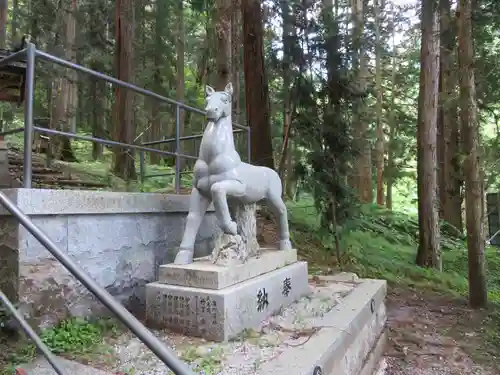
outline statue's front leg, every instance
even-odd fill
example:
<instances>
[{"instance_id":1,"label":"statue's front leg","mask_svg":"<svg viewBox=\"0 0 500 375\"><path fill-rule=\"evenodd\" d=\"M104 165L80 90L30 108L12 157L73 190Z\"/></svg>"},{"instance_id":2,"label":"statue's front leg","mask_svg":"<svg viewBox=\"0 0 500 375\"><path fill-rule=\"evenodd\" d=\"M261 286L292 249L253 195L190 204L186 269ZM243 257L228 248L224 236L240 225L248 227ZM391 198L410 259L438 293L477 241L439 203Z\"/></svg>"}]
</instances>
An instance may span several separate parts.
<instances>
[{"instance_id":1,"label":"statue's front leg","mask_svg":"<svg viewBox=\"0 0 500 375\"><path fill-rule=\"evenodd\" d=\"M228 195L229 196L237 198L245 194L245 186L240 182L235 180L219 181L211 186L211 190L213 203L214 201L215 212L221 228L226 234L237 235L237 224L231 218L227 200Z\"/></svg>"},{"instance_id":2,"label":"statue's front leg","mask_svg":"<svg viewBox=\"0 0 500 375\"><path fill-rule=\"evenodd\" d=\"M188 214L185 228L179 251L176 256L174 263L177 264L189 264L193 262L194 246L196 237L201 223L210 203L209 199L201 195L197 188L193 188L190 197L189 215Z\"/></svg>"}]
</instances>

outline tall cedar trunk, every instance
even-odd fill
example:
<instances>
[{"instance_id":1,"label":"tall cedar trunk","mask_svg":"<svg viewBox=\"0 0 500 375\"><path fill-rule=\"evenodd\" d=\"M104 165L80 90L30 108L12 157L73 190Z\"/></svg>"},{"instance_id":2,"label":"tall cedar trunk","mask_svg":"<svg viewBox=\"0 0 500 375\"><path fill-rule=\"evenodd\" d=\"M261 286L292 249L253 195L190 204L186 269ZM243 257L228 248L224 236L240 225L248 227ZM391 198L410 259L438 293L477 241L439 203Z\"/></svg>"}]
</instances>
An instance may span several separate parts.
<instances>
[{"instance_id":1,"label":"tall cedar trunk","mask_svg":"<svg viewBox=\"0 0 500 375\"><path fill-rule=\"evenodd\" d=\"M8 12L8 0L0 0L0 48L5 48L6 46L7 34Z\"/></svg>"},{"instance_id":2,"label":"tall cedar trunk","mask_svg":"<svg viewBox=\"0 0 500 375\"><path fill-rule=\"evenodd\" d=\"M455 34L452 25L450 0L440 0L441 26L440 84L440 99L438 123L438 143L439 179L440 217L461 231L463 230L461 207L462 200L460 191L462 183L459 156L459 125L457 117L457 107L454 95L456 88L456 75L454 71L454 52L456 48Z\"/></svg>"},{"instance_id":3,"label":"tall cedar trunk","mask_svg":"<svg viewBox=\"0 0 500 375\"><path fill-rule=\"evenodd\" d=\"M168 4L164 1L156 1L155 18L155 47L153 60L154 62L154 78L153 83L155 92L161 94L163 93L164 76L162 73L162 65L164 58L164 44L163 39L165 35L165 28L166 26L165 19L168 15ZM151 115L152 121L150 133L150 140L155 141L161 139L161 106L159 100L153 100L151 104ZM150 162L153 164L159 164L161 159L160 153L150 153Z\"/></svg>"},{"instance_id":4,"label":"tall cedar trunk","mask_svg":"<svg viewBox=\"0 0 500 375\"><path fill-rule=\"evenodd\" d=\"M483 215L482 204L483 190L480 155L479 132L479 125L477 117L477 109L473 57L472 30L471 19L472 9L471 0L460 0L458 11L459 59L460 73L460 113L463 138L465 193L469 280L469 303L474 308L487 307L487 287L486 283L483 229Z\"/></svg>"},{"instance_id":5,"label":"tall cedar trunk","mask_svg":"<svg viewBox=\"0 0 500 375\"><path fill-rule=\"evenodd\" d=\"M177 57L176 76L176 100L183 103L185 99L185 76L184 72L185 58L185 51L184 14L183 1L178 1L176 6L177 14L177 28L176 53ZM181 137L184 135L184 125L185 111L180 108L179 125L179 132L178 136ZM181 140L180 145L181 149L175 151L182 154L182 146L183 142ZM180 160L182 169L186 159L181 158Z\"/></svg>"},{"instance_id":6,"label":"tall cedar trunk","mask_svg":"<svg viewBox=\"0 0 500 375\"><path fill-rule=\"evenodd\" d=\"M285 188L286 180L285 176L287 164L287 155L289 151L289 146L291 129L293 106L292 107L291 64L293 60L293 44L294 40L293 35L295 30L289 2L285 0L280 0L283 22L283 35L282 39L283 45L283 57L282 72L284 97L283 110L283 140L281 154L278 169L278 173L282 181L284 193L286 190Z\"/></svg>"},{"instance_id":7,"label":"tall cedar trunk","mask_svg":"<svg viewBox=\"0 0 500 375\"><path fill-rule=\"evenodd\" d=\"M391 6L392 16L391 22L392 32L392 63L391 86L391 100L389 116L389 129L388 156L387 170L385 171L387 184L386 193L386 207L392 211L393 199L393 195L392 197L395 170L394 153L394 144L397 132L396 109L395 103L396 93L396 82L397 64L396 55L397 53L395 39L395 35L396 31L395 26L395 14L394 5Z\"/></svg>"},{"instance_id":8,"label":"tall cedar trunk","mask_svg":"<svg viewBox=\"0 0 500 375\"><path fill-rule=\"evenodd\" d=\"M441 260L439 244L439 219L438 214L439 208L437 178L437 112L439 88L439 50L440 46L439 27L439 6L437 0L422 0L422 24L420 86L418 108L417 146L417 168L419 228L419 244L416 262L418 266L431 267L441 270Z\"/></svg>"},{"instance_id":9,"label":"tall cedar trunk","mask_svg":"<svg viewBox=\"0 0 500 375\"><path fill-rule=\"evenodd\" d=\"M17 0L13 0L12 3L12 14L11 31L11 35L12 35L11 39L14 43L18 43L18 38L19 18L19 1Z\"/></svg>"},{"instance_id":10,"label":"tall cedar trunk","mask_svg":"<svg viewBox=\"0 0 500 375\"><path fill-rule=\"evenodd\" d=\"M216 0L215 19L214 27L215 25L216 67L216 74L215 89L221 91L225 88L229 81L231 72L231 13L231 0Z\"/></svg>"},{"instance_id":11,"label":"tall cedar trunk","mask_svg":"<svg viewBox=\"0 0 500 375\"><path fill-rule=\"evenodd\" d=\"M103 103L103 99L106 95L106 85L104 81L95 79L92 79L90 83L91 100L93 101L91 121L92 121L92 135L97 138L107 138L105 130L105 108ZM92 150L92 156L94 160L99 160L103 158L103 146L95 141Z\"/></svg>"},{"instance_id":12,"label":"tall cedar trunk","mask_svg":"<svg viewBox=\"0 0 500 375\"><path fill-rule=\"evenodd\" d=\"M75 130L77 96L78 92L76 84L77 78L77 73L72 70L68 70L63 77L54 79L52 89L52 103L51 122L50 127L54 129L71 132ZM59 12L62 19L63 31L62 35L63 39L63 49L66 60L76 62L76 50L74 45L76 37L76 15L77 5L76 0L61 1ZM71 162L77 161L72 149L70 138L61 136L52 136L49 159L61 160Z\"/></svg>"},{"instance_id":13,"label":"tall cedar trunk","mask_svg":"<svg viewBox=\"0 0 500 375\"><path fill-rule=\"evenodd\" d=\"M231 70L233 89L234 94L233 95L232 107L233 111L233 120L234 122L242 125L241 106L241 47L242 39L241 16L241 0L234 0L231 15Z\"/></svg>"},{"instance_id":14,"label":"tall cedar trunk","mask_svg":"<svg viewBox=\"0 0 500 375\"><path fill-rule=\"evenodd\" d=\"M134 51L135 29L135 12L133 0L116 0L116 25L115 23L116 38L115 65L118 79L132 83L134 82ZM114 131L119 142L132 144L135 138L134 97L133 91L117 87L116 90L116 103ZM122 148L114 148L114 163L113 170L116 175L126 180L133 180L137 178L134 161L134 155L133 150L129 150Z\"/></svg>"},{"instance_id":15,"label":"tall cedar trunk","mask_svg":"<svg viewBox=\"0 0 500 375\"><path fill-rule=\"evenodd\" d=\"M368 134L369 127L365 112L366 112L365 104L363 98L357 98L353 106L353 121L355 129L355 141L357 145L358 155L356 165L356 177L354 183L354 188L358 190L360 201L370 204L373 200L371 149ZM368 70L368 59L363 44L364 16L364 0L351 0L351 4L353 21L353 44L354 52L353 63L356 74L357 87L360 93L364 93L366 90Z\"/></svg>"},{"instance_id":16,"label":"tall cedar trunk","mask_svg":"<svg viewBox=\"0 0 500 375\"><path fill-rule=\"evenodd\" d=\"M244 60L245 94L246 103L247 123L251 128L251 159L252 164L264 166L274 169L274 165L272 144L270 122L270 113L269 90L265 68L264 55L264 35L260 0L242 0L242 4Z\"/></svg>"},{"instance_id":17,"label":"tall cedar trunk","mask_svg":"<svg viewBox=\"0 0 500 375\"><path fill-rule=\"evenodd\" d=\"M107 134L106 103L107 99L106 90L107 85L105 81L88 76L89 86L92 108L90 116L92 127L92 135L97 138L109 138ZM106 33L102 32L103 25L107 23L107 8L105 4L99 3L99 5L91 8L91 12L89 16L89 27L90 33L89 38L90 44L96 49L103 54L106 50ZM92 143L92 156L95 161L103 158L103 145L96 142ZM100 58L91 59L90 66L93 70L100 71L105 71L105 66Z\"/></svg>"},{"instance_id":18,"label":"tall cedar trunk","mask_svg":"<svg viewBox=\"0 0 500 375\"><path fill-rule=\"evenodd\" d=\"M376 153L377 186L377 192L376 199L378 205L384 205L384 182L383 178L384 168L384 135L382 117L382 102L383 98L382 93L382 78L381 45L380 26L381 22L380 15L380 5L378 0L375 0L374 8L375 12L375 26L376 40L375 44L376 52L376 77L375 88L377 97L376 104Z\"/></svg>"}]
</instances>

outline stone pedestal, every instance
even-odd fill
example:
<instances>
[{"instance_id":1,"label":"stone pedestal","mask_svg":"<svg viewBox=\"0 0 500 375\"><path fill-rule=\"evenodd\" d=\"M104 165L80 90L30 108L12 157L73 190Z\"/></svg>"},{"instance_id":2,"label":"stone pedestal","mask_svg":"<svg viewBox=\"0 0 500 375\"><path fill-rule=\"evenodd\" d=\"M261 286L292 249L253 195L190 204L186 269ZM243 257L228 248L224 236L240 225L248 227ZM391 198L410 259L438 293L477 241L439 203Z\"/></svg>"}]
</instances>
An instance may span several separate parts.
<instances>
[{"instance_id":1,"label":"stone pedestal","mask_svg":"<svg viewBox=\"0 0 500 375\"><path fill-rule=\"evenodd\" d=\"M159 281L146 286L146 318L149 326L157 328L167 328L180 333L220 342L237 337L244 329L256 329L265 319L281 310L309 292L307 262L297 262L296 250L260 250L259 255L243 264L232 267L216 265L207 260L197 261L189 265L165 265L160 267Z\"/></svg>"}]
</instances>

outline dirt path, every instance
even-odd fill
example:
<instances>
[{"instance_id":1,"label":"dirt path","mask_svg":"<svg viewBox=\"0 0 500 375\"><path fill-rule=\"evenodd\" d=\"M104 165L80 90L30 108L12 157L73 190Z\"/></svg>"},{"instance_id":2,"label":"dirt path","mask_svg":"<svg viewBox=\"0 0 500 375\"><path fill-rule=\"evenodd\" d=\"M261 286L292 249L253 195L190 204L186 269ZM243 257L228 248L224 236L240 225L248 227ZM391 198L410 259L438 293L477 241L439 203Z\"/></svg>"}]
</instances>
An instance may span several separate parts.
<instances>
[{"instance_id":1,"label":"dirt path","mask_svg":"<svg viewBox=\"0 0 500 375\"><path fill-rule=\"evenodd\" d=\"M480 339L476 332L484 317L484 312L475 312L467 308L466 303L433 294L425 294L408 291L397 290L391 292L387 297L389 343L386 350L386 375L489 375L500 374L499 361L495 360L494 353L488 353L487 360L481 360L479 364L477 358L481 353ZM489 367L494 363L498 364L496 369ZM500 353L498 348L496 355Z\"/></svg>"}]
</instances>

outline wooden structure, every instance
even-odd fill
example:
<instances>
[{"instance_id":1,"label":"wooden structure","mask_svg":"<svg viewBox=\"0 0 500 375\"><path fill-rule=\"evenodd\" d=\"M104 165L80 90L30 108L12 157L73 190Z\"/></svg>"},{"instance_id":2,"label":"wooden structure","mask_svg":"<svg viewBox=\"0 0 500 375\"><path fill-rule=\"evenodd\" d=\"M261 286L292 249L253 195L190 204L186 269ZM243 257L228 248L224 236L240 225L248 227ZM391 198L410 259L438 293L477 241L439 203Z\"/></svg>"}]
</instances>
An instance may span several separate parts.
<instances>
[{"instance_id":1,"label":"wooden structure","mask_svg":"<svg viewBox=\"0 0 500 375\"><path fill-rule=\"evenodd\" d=\"M0 101L8 102L12 102L20 104L24 101L24 90L26 75L26 61L16 61L10 63L5 66L0 67ZM14 52L0 48L0 60L12 54Z\"/></svg>"}]
</instances>

